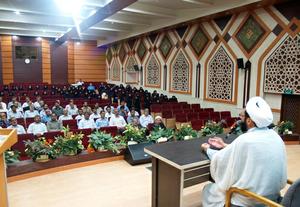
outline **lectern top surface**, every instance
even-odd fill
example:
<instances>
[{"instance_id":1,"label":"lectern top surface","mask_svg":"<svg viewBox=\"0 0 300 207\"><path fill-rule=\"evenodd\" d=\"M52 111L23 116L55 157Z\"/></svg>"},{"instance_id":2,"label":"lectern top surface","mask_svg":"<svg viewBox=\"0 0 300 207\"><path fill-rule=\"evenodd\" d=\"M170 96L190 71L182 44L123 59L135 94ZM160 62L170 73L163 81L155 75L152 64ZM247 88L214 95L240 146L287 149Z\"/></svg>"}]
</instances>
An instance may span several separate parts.
<instances>
[{"instance_id":1,"label":"lectern top surface","mask_svg":"<svg viewBox=\"0 0 300 207\"><path fill-rule=\"evenodd\" d=\"M201 144L207 142L209 137L201 137L199 138L190 140L182 141L169 142L161 144L157 144L145 147L145 152L156 158L157 158L179 169L185 169L201 165L209 164L209 160L206 154L202 152L200 148ZM228 138L224 138L224 142L230 143L238 136L234 135L230 135ZM217 135L220 137L225 137L225 135Z\"/></svg>"}]
</instances>

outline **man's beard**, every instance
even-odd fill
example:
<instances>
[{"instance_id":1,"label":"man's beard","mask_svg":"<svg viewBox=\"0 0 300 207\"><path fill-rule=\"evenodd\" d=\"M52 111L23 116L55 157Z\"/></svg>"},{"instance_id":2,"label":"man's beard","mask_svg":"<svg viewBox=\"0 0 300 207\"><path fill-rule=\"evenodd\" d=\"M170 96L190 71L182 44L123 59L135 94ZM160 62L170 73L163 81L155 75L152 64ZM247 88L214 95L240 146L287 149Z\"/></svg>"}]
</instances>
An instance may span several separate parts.
<instances>
[{"instance_id":1,"label":"man's beard","mask_svg":"<svg viewBox=\"0 0 300 207\"><path fill-rule=\"evenodd\" d=\"M246 122L245 121L241 121L240 124L241 131L244 133L247 132L248 128Z\"/></svg>"}]
</instances>

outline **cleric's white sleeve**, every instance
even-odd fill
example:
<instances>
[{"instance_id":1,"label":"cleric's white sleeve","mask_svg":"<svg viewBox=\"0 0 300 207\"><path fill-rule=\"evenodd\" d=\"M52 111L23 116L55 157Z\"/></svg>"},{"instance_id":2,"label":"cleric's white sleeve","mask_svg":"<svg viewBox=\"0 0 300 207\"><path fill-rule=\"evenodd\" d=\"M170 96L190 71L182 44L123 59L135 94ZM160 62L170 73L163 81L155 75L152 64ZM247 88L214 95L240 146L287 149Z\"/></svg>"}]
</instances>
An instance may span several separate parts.
<instances>
[{"instance_id":1,"label":"cleric's white sleeve","mask_svg":"<svg viewBox=\"0 0 300 207\"><path fill-rule=\"evenodd\" d=\"M217 151L218 153L218 150L215 150L208 148L206 152L210 160L212 160L213 156Z\"/></svg>"}]
</instances>

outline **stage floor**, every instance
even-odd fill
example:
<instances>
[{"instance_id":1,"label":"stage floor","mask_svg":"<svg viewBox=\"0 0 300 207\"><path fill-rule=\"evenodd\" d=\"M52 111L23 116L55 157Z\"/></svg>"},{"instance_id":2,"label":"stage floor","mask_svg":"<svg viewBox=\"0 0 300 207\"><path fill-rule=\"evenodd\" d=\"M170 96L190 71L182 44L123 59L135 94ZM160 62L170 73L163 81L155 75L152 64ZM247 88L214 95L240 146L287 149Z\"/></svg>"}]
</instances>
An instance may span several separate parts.
<instances>
[{"instance_id":1,"label":"stage floor","mask_svg":"<svg viewBox=\"0 0 300 207\"><path fill-rule=\"evenodd\" d=\"M151 172L148 168L151 164L135 166L130 166L127 162L122 160L74 169L31 178L25 180L17 181L8 184L8 188L10 207L81 207L85 206L104 207L151 207ZM300 145L287 145L288 165L288 177L294 180L300 177ZM200 207L201 203L200 198L203 184L184 189L184 207Z\"/></svg>"}]
</instances>

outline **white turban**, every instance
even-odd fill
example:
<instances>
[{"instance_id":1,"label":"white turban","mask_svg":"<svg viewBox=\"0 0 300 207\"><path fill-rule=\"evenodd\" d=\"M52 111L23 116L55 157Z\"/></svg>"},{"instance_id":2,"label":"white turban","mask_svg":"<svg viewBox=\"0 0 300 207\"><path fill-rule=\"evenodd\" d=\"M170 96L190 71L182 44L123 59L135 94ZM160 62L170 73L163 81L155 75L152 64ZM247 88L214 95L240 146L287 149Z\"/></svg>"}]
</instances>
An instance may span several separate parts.
<instances>
[{"instance_id":1,"label":"white turban","mask_svg":"<svg viewBox=\"0 0 300 207\"><path fill-rule=\"evenodd\" d=\"M254 121L258 128L261 128L269 126L273 121L273 115L270 107L266 101L260 97L252 97L248 102L246 106L246 110L252 120Z\"/></svg>"},{"instance_id":2,"label":"white turban","mask_svg":"<svg viewBox=\"0 0 300 207\"><path fill-rule=\"evenodd\" d=\"M159 119L162 120L162 117L161 116L157 116L156 115L155 120Z\"/></svg>"}]
</instances>

